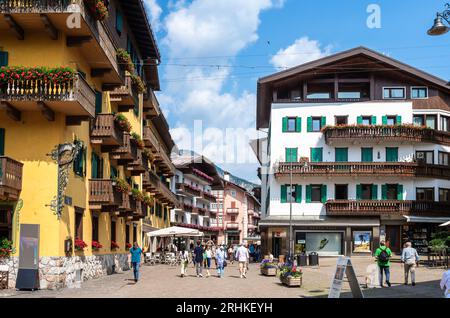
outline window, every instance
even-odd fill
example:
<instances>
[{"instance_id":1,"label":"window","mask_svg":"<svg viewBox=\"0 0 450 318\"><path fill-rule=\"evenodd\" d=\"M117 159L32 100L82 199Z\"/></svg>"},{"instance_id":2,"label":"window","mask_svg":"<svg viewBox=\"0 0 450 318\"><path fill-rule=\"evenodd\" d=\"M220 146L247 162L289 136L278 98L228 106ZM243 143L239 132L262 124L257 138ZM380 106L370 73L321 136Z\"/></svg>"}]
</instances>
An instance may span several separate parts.
<instances>
[{"instance_id":1,"label":"window","mask_svg":"<svg viewBox=\"0 0 450 318\"><path fill-rule=\"evenodd\" d=\"M416 191L416 200L419 201L434 201L434 188L417 188Z\"/></svg>"},{"instance_id":2,"label":"window","mask_svg":"<svg viewBox=\"0 0 450 318\"><path fill-rule=\"evenodd\" d=\"M96 91L95 92L95 113L98 114L102 113L103 97L102 92Z\"/></svg>"},{"instance_id":3,"label":"window","mask_svg":"<svg viewBox=\"0 0 450 318\"><path fill-rule=\"evenodd\" d=\"M123 15L121 11L117 9L116 12L116 30L119 35L121 35L123 30Z\"/></svg>"},{"instance_id":4,"label":"window","mask_svg":"<svg viewBox=\"0 0 450 318\"><path fill-rule=\"evenodd\" d=\"M126 244L129 244L130 242L130 226L131 225L127 224L125 229L126 233L125 234L125 238Z\"/></svg>"},{"instance_id":5,"label":"window","mask_svg":"<svg viewBox=\"0 0 450 318\"><path fill-rule=\"evenodd\" d=\"M320 132L322 128L326 126L326 117L308 117L307 127L307 131L310 132Z\"/></svg>"},{"instance_id":6,"label":"window","mask_svg":"<svg viewBox=\"0 0 450 318\"><path fill-rule=\"evenodd\" d=\"M440 190L439 188L439 201L442 202L450 202L450 189L445 189L441 188Z\"/></svg>"},{"instance_id":7,"label":"window","mask_svg":"<svg viewBox=\"0 0 450 318\"><path fill-rule=\"evenodd\" d=\"M234 190L230 190L230 195L234 198L236 198L236 191Z\"/></svg>"},{"instance_id":8,"label":"window","mask_svg":"<svg viewBox=\"0 0 450 318\"><path fill-rule=\"evenodd\" d=\"M322 185L312 185L311 188L311 201L312 203L316 202L322 202Z\"/></svg>"},{"instance_id":9,"label":"window","mask_svg":"<svg viewBox=\"0 0 450 318\"><path fill-rule=\"evenodd\" d=\"M0 156L4 156L5 152L5 130L4 128L0 128Z\"/></svg>"},{"instance_id":10,"label":"window","mask_svg":"<svg viewBox=\"0 0 450 318\"><path fill-rule=\"evenodd\" d=\"M445 116L441 116L440 119L441 121L440 130L448 132L450 132L450 117Z\"/></svg>"},{"instance_id":11,"label":"window","mask_svg":"<svg viewBox=\"0 0 450 318\"><path fill-rule=\"evenodd\" d=\"M92 152L91 159L91 178L94 179L102 179L103 177L103 159L102 159L94 152Z\"/></svg>"},{"instance_id":12,"label":"window","mask_svg":"<svg viewBox=\"0 0 450 318\"><path fill-rule=\"evenodd\" d=\"M137 242L137 224L133 223L133 243L136 242Z\"/></svg>"},{"instance_id":13,"label":"window","mask_svg":"<svg viewBox=\"0 0 450 318\"><path fill-rule=\"evenodd\" d=\"M356 197L357 195L357 200L377 200L378 196L378 189L377 185L371 184L360 184L362 185L357 185L357 192Z\"/></svg>"},{"instance_id":14,"label":"window","mask_svg":"<svg viewBox=\"0 0 450 318\"><path fill-rule=\"evenodd\" d=\"M75 208L75 230L74 232L76 236L77 239L83 240L83 220L84 210L80 208L76 207Z\"/></svg>"},{"instance_id":15,"label":"window","mask_svg":"<svg viewBox=\"0 0 450 318\"><path fill-rule=\"evenodd\" d=\"M411 90L411 98L414 99L424 99L428 98L428 88L426 87L412 87Z\"/></svg>"},{"instance_id":16,"label":"window","mask_svg":"<svg viewBox=\"0 0 450 318\"><path fill-rule=\"evenodd\" d=\"M398 153L399 148L395 147L396 148L387 147L386 150L386 162L398 162Z\"/></svg>"},{"instance_id":17,"label":"window","mask_svg":"<svg viewBox=\"0 0 450 318\"><path fill-rule=\"evenodd\" d=\"M323 148L311 148L311 162L323 162Z\"/></svg>"},{"instance_id":18,"label":"window","mask_svg":"<svg viewBox=\"0 0 450 318\"><path fill-rule=\"evenodd\" d=\"M433 129L437 129L437 116L435 115L426 115L426 124L427 128Z\"/></svg>"},{"instance_id":19,"label":"window","mask_svg":"<svg viewBox=\"0 0 450 318\"><path fill-rule=\"evenodd\" d=\"M373 162L373 148L361 148L361 162Z\"/></svg>"},{"instance_id":20,"label":"window","mask_svg":"<svg viewBox=\"0 0 450 318\"><path fill-rule=\"evenodd\" d=\"M7 66L8 66L8 52L4 51L0 51L0 67Z\"/></svg>"},{"instance_id":21,"label":"window","mask_svg":"<svg viewBox=\"0 0 450 318\"><path fill-rule=\"evenodd\" d=\"M1 241L6 238L6 239L11 240L12 238L12 207L10 208L5 206L1 206L0 209L0 241Z\"/></svg>"},{"instance_id":22,"label":"window","mask_svg":"<svg viewBox=\"0 0 450 318\"><path fill-rule=\"evenodd\" d=\"M395 184L388 184L382 186L382 196L383 200L403 200L403 185Z\"/></svg>"},{"instance_id":23,"label":"window","mask_svg":"<svg viewBox=\"0 0 450 318\"><path fill-rule=\"evenodd\" d=\"M313 118L312 121L313 132L320 132L322 127L321 125L322 121L321 118Z\"/></svg>"},{"instance_id":24,"label":"window","mask_svg":"<svg viewBox=\"0 0 450 318\"><path fill-rule=\"evenodd\" d=\"M434 152L432 151L416 151L416 158L418 162L429 164L434 164Z\"/></svg>"},{"instance_id":25,"label":"window","mask_svg":"<svg viewBox=\"0 0 450 318\"><path fill-rule=\"evenodd\" d=\"M424 117L423 115L414 115L413 118L413 123L415 126L419 126L420 127L425 126L425 122Z\"/></svg>"},{"instance_id":26,"label":"window","mask_svg":"<svg viewBox=\"0 0 450 318\"><path fill-rule=\"evenodd\" d=\"M292 203L301 203L302 199L302 186L300 185L292 185L292 190L290 186L291 185L282 185L281 188L281 203L290 203L292 198Z\"/></svg>"},{"instance_id":27,"label":"window","mask_svg":"<svg viewBox=\"0 0 450 318\"><path fill-rule=\"evenodd\" d=\"M311 93L307 95L307 99L329 99L331 98L331 94L328 92L319 92L315 93Z\"/></svg>"},{"instance_id":28,"label":"window","mask_svg":"<svg viewBox=\"0 0 450 318\"><path fill-rule=\"evenodd\" d=\"M300 117L284 117L283 120L283 132L301 132L301 122L302 122Z\"/></svg>"},{"instance_id":29,"label":"window","mask_svg":"<svg viewBox=\"0 0 450 318\"><path fill-rule=\"evenodd\" d=\"M357 124L360 125L368 126L372 125L376 125L376 117L374 116L359 116L357 119Z\"/></svg>"},{"instance_id":30,"label":"window","mask_svg":"<svg viewBox=\"0 0 450 318\"><path fill-rule=\"evenodd\" d=\"M74 174L80 177L85 177L86 175L86 157L87 149L88 148L84 147L77 153L77 155L74 160L73 164L73 168Z\"/></svg>"},{"instance_id":31,"label":"window","mask_svg":"<svg viewBox=\"0 0 450 318\"><path fill-rule=\"evenodd\" d=\"M449 166L450 164L450 153L444 152L439 152L438 155L438 164L441 165Z\"/></svg>"},{"instance_id":32,"label":"window","mask_svg":"<svg viewBox=\"0 0 450 318\"><path fill-rule=\"evenodd\" d=\"M348 116L336 116L335 119L335 124L336 126L340 126L347 125L348 123Z\"/></svg>"},{"instance_id":33,"label":"window","mask_svg":"<svg viewBox=\"0 0 450 318\"><path fill-rule=\"evenodd\" d=\"M336 148L335 151L335 161L338 162L348 162L348 148Z\"/></svg>"},{"instance_id":34,"label":"window","mask_svg":"<svg viewBox=\"0 0 450 318\"><path fill-rule=\"evenodd\" d=\"M382 121L383 126L390 126L401 125L401 116L383 116Z\"/></svg>"},{"instance_id":35,"label":"window","mask_svg":"<svg viewBox=\"0 0 450 318\"><path fill-rule=\"evenodd\" d=\"M117 178L119 177L119 173L117 168L111 165L110 168L110 178L112 179Z\"/></svg>"},{"instance_id":36,"label":"window","mask_svg":"<svg viewBox=\"0 0 450 318\"><path fill-rule=\"evenodd\" d=\"M116 221L112 220L111 221L111 241L117 242L116 241Z\"/></svg>"},{"instance_id":37,"label":"window","mask_svg":"<svg viewBox=\"0 0 450 318\"><path fill-rule=\"evenodd\" d=\"M98 242L99 240L99 218L97 215L93 215L92 218L92 240Z\"/></svg>"},{"instance_id":38,"label":"window","mask_svg":"<svg viewBox=\"0 0 450 318\"><path fill-rule=\"evenodd\" d=\"M298 149L296 148L286 148L286 162L291 163L291 162L294 163L298 162Z\"/></svg>"},{"instance_id":39,"label":"window","mask_svg":"<svg viewBox=\"0 0 450 318\"><path fill-rule=\"evenodd\" d=\"M335 199L338 200L348 200L348 185L335 185Z\"/></svg>"},{"instance_id":40,"label":"window","mask_svg":"<svg viewBox=\"0 0 450 318\"><path fill-rule=\"evenodd\" d=\"M383 99L404 99L406 98L406 94L405 93L406 89L403 87L386 87L384 88L383 89Z\"/></svg>"}]
</instances>

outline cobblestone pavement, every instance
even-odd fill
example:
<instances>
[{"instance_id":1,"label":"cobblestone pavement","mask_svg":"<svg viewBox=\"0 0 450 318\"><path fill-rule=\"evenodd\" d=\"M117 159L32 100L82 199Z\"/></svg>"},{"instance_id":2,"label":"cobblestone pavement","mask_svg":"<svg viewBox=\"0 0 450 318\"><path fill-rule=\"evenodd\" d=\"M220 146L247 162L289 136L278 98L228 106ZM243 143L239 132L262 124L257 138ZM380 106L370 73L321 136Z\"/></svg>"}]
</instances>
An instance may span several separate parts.
<instances>
[{"instance_id":1,"label":"cobblestone pavement","mask_svg":"<svg viewBox=\"0 0 450 318\"><path fill-rule=\"evenodd\" d=\"M164 265L150 266L142 266L141 273L141 279L136 285L132 279L133 275L131 271L113 275L90 281L84 282L81 289L65 289L57 291L43 291L31 292L10 290L6 291L0 291L0 296L8 297L69 298L90 298L94 297L105 298L234 298L293 298L326 297L328 293L335 268L337 258L320 259L320 267L315 268L305 267L304 271L302 288L289 288L282 286L277 277L265 277L260 275L258 264L251 264L247 279L240 279L237 266L230 264L226 269L225 278L221 279L214 277L196 278L193 266L189 267L188 277L181 278L179 268ZM403 285L403 269L399 263L393 263L391 268L392 276L392 288L363 289L365 297L397 298L406 297L431 297L442 298L442 293L438 285L445 269L421 267L417 269L417 283L415 287ZM353 257L352 261L360 283L364 285L367 266L373 262L369 257ZM345 281L342 297L351 297L349 286ZM214 269L210 273L215 274Z\"/></svg>"}]
</instances>

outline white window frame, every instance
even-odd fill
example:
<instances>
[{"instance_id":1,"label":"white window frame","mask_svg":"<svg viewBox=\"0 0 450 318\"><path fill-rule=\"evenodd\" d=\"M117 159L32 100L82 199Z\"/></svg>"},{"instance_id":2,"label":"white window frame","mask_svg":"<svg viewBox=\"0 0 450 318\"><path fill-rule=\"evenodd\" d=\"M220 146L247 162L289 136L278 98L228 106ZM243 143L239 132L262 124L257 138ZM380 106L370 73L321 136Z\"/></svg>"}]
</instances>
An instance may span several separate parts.
<instances>
[{"instance_id":1,"label":"white window frame","mask_svg":"<svg viewBox=\"0 0 450 318\"><path fill-rule=\"evenodd\" d=\"M429 90L427 86L411 86L410 94L411 98L411 99L418 100L424 100L429 98ZM424 98L414 98L412 97L412 93L413 89L422 89L425 88L426 90L426 97Z\"/></svg>"},{"instance_id":2,"label":"white window frame","mask_svg":"<svg viewBox=\"0 0 450 318\"><path fill-rule=\"evenodd\" d=\"M385 100L406 100L406 86L388 86L386 87L382 87L382 99ZM404 97L402 98L386 98L384 95L384 90L386 89L403 89L404 91Z\"/></svg>"}]
</instances>

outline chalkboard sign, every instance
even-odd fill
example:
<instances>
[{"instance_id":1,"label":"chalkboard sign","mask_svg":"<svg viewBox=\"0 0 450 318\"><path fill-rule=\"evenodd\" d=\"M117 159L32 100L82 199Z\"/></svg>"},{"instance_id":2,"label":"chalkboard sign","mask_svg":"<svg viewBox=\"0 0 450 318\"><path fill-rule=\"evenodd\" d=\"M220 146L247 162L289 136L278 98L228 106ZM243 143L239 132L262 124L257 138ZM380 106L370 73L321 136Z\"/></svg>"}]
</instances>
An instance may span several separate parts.
<instances>
[{"instance_id":1,"label":"chalkboard sign","mask_svg":"<svg viewBox=\"0 0 450 318\"><path fill-rule=\"evenodd\" d=\"M347 276L350 286L352 294L354 298L364 298L362 291L358 282L356 274L352 265L349 257L340 257L338 260L335 273L333 277L331 286L328 298L340 298L342 288L344 279L344 276Z\"/></svg>"}]
</instances>

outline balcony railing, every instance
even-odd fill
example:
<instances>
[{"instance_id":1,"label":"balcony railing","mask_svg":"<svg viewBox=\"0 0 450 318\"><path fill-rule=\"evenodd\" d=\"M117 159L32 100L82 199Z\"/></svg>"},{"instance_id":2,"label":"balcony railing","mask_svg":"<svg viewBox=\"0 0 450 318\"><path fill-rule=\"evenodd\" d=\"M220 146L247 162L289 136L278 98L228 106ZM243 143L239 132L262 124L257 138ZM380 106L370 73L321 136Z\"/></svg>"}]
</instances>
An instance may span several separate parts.
<instances>
[{"instance_id":1,"label":"balcony railing","mask_svg":"<svg viewBox=\"0 0 450 318\"><path fill-rule=\"evenodd\" d=\"M349 142L357 140L364 142L370 141L374 142L381 141L399 141L420 143L421 142L427 142L445 145L450 145L450 132L439 131L422 127L402 126L392 126L371 126L363 127L359 126L337 127L326 127L324 131L326 142L330 144L338 142Z\"/></svg>"},{"instance_id":2,"label":"balcony railing","mask_svg":"<svg viewBox=\"0 0 450 318\"><path fill-rule=\"evenodd\" d=\"M137 101L138 101L139 95L138 91L133 83L131 78L128 74L125 79L125 85L118 88L117 88L111 92L110 91L111 101L114 102L119 102L122 106L122 104L126 106L134 106Z\"/></svg>"},{"instance_id":3,"label":"balcony railing","mask_svg":"<svg viewBox=\"0 0 450 318\"><path fill-rule=\"evenodd\" d=\"M126 132L123 135L123 145L112 150L112 159L119 160L119 164L124 165L124 163L130 163L128 162L133 161L137 160L137 156L138 156L137 150L138 150L136 142L132 139L130 134Z\"/></svg>"},{"instance_id":4,"label":"balcony railing","mask_svg":"<svg viewBox=\"0 0 450 318\"><path fill-rule=\"evenodd\" d=\"M239 223L235 222L229 222L226 224L226 228L230 230L235 230L239 229Z\"/></svg>"},{"instance_id":5,"label":"balcony railing","mask_svg":"<svg viewBox=\"0 0 450 318\"><path fill-rule=\"evenodd\" d=\"M308 177L319 176L332 176L336 177L359 176L388 176L415 177L434 178L450 180L450 166L425 164L423 163L389 162L328 162L312 163L308 162L302 163L283 163L278 164L275 170L276 177L288 176L292 168L293 175L299 175Z\"/></svg>"},{"instance_id":6,"label":"balcony railing","mask_svg":"<svg viewBox=\"0 0 450 318\"><path fill-rule=\"evenodd\" d=\"M237 208L227 208L227 214L231 214L229 215L233 214L231 215L239 214L239 209Z\"/></svg>"},{"instance_id":7,"label":"balcony railing","mask_svg":"<svg viewBox=\"0 0 450 318\"><path fill-rule=\"evenodd\" d=\"M150 127L144 127L143 134L143 140L145 144L146 147L151 149L153 153L160 151L160 144L157 138L153 132Z\"/></svg>"},{"instance_id":8,"label":"balcony railing","mask_svg":"<svg viewBox=\"0 0 450 318\"><path fill-rule=\"evenodd\" d=\"M173 207L178 207L179 203L177 198L175 194L169 189L165 183L161 181L159 177L152 171L147 169L143 175L143 185L146 190L151 193L160 201L169 205Z\"/></svg>"},{"instance_id":9,"label":"balcony railing","mask_svg":"<svg viewBox=\"0 0 450 318\"><path fill-rule=\"evenodd\" d=\"M112 114L97 114L93 122L91 130L91 144L98 144L106 146L121 146L123 142L123 136L124 132L120 128L115 120L115 116Z\"/></svg>"},{"instance_id":10,"label":"balcony railing","mask_svg":"<svg viewBox=\"0 0 450 318\"><path fill-rule=\"evenodd\" d=\"M22 176L23 164L8 157L0 156L0 200L13 201L18 200L22 189Z\"/></svg>"},{"instance_id":11,"label":"balcony railing","mask_svg":"<svg viewBox=\"0 0 450 318\"><path fill-rule=\"evenodd\" d=\"M418 201L376 200L364 200L360 201L354 200L331 200L326 203L326 209L328 215L342 216L355 215L378 216L383 215L406 215L429 216L450 216L450 202Z\"/></svg>"},{"instance_id":12,"label":"balcony railing","mask_svg":"<svg viewBox=\"0 0 450 318\"><path fill-rule=\"evenodd\" d=\"M150 148L156 163L157 163L161 170L165 172L167 175L172 176L175 174L175 168L171 160L167 154L165 150L158 140L155 134L150 127L144 127L143 138L146 148Z\"/></svg>"},{"instance_id":13,"label":"balcony railing","mask_svg":"<svg viewBox=\"0 0 450 318\"><path fill-rule=\"evenodd\" d=\"M90 209L95 210L107 211L108 212L128 209L129 205L128 194L125 194L116 190L114 186L114 181L107 179L93 179L89 181L89 199Z\"/></svg>"},{"instance_id":14,"label":"balcony railing","mask_svg":"<svg viewBox=\"0 0 450 318\"><path fill-rule=\"evenodd\" d=\"M160 106L158 101L155 95L153 90L149 87L148 90L144 95L143 101L143 112L147 114L147 118L158 117L161 113Z\"/></svg>"},{"instance_id":15,"label":"balcony railing","mask_svg":"<svg viewBox=\"0 0 450 318\"><path fill-rule=\"evenodd\" d=\"M211 202L216 202L217 200L216 196L211 193L206 191L202 191L202 195L204 199L209 200Z\"/></svg>"},{"instance_id":16,"label":"balcony railing","mask_svg":"<svg viewBox=\"0 0 450 318\"><path fill-rule=\"evenodd\" d=\"M146 171L146 166L147 166L144 162L145 158L144 160L143 151L137 147L136 152L136 159L133 161L129 162L127 166L127 170L130 171L133 176L138 176Z\"/></svg>"},{"instance_id":17,"label":"balcony railing","mask_svg":"<svg viewBox=\"0 0 450 318\"><path fill-rule=\"evenodd\" d=\"M176 185L176 189L179 191L186 193L190 195L200 197L202 192L202 190L185 183L177 183Z\"/></svg>"},{"instance_id":18,"label":"balcony railing","mask_svg":"<svg viewBox=\"0 0 450 318\"><path fill-rule=\"evenodd\" d=\"M73 116L86 116L95 117L95 91L89 85L82 76L76 75L75 79L69 81L61 84L55 83L50 84L40 80L24 80L20 79L10 82L4 86L0 86L0 101L6 101L19 110L29 110L29 106L25 102L44 102L54 111Z\"/></svg>"}]
</instances>

